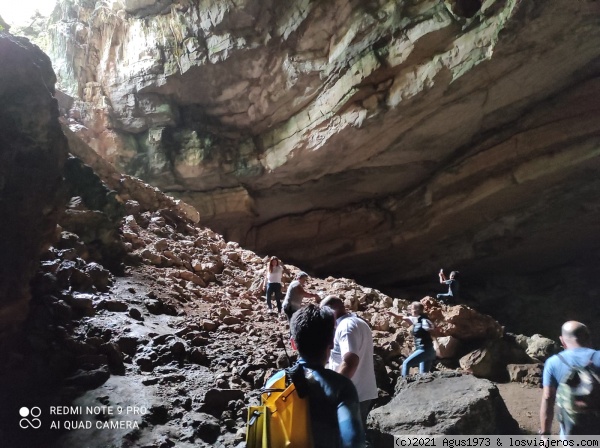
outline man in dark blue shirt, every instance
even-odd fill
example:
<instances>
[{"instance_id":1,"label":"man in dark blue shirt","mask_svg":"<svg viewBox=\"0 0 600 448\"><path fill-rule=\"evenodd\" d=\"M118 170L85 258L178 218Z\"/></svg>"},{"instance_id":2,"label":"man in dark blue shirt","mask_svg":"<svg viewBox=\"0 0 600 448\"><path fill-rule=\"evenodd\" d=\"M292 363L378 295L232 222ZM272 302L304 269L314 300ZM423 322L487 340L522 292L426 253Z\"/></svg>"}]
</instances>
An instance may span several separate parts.
<instances>
[{"instance_id":1,"label":"man in dark blue shirt","mask_svg":"<svg viewBox=\"0 0 600 448\"><path fill-rule=\"evenodd\" d=\"M439 279L440 283L448 285L448 292L444 294L437 294L436 298L441 302L445 304L445 301L452 302L456 303L458 299L459 283L457 279L458 271L452 271L448 279L446 279L443 268L439 273Z\"/></svg>"},{"instance_id":2,"label":"man in dark blue shirt","mask_svg":"<svg viewBox=\"0 0 600 448\"><path fill-rule=\"evenodd\" d=\"M353 448L363 448L365 444L365 435L361 420L359 403L356 388L350 379L332 370L325 368L333 343L335 324L334 315L330 309L311 304L294 313L291 322L292 347L301 354L298 363L302 365L306 382L303 386L308 387L309 409L314 448L330 448L334 447ZM284 375L286 371L279 371L266 382L266 388ZM298 390L298 385L294 382Z\"/></svg>"}]
</instances>

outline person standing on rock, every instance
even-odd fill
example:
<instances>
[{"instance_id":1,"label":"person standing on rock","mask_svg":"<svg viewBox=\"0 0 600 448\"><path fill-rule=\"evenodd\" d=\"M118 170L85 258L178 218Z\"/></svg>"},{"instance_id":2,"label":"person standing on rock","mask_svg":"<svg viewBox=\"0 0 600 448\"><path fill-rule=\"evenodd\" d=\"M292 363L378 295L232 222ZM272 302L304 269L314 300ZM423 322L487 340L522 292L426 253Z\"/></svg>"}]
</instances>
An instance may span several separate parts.
<instances>
[{"instance_id":1,"label":"person standing on rock","mask_svg":"<svg viewBox=\"0 0 600 448\"><path fill-rule=\"evenodd\" d=\"M299 352L300 357L294 369L300 367L303 374L298 376L299 383L294 380L297 390L301 388L307 392L312 435L314 448L328 448L332 447L355 448L365 447L364 431L361 422L357 391L351 380L341 374L325 368L333 342L335 327L335 318L330 308L321 308L313 303L296 311L291 320L291 339L292 347ZM278 371L265 383L265 389L283 376L286 371Z\"/></svg>"},{"instance_id":2,"label":"person standing on rock","mask_svg":"<svg viewBox=\"0 0 600 448\"><path fill-rule=\"evenodd\" d=\"M401 373L403 377L407 376L410 368L419 365L419 373L423 374L431 371L432 366L436 356L433 339L430 333L435 327L434 325L423 312L425 307L419 302L415 301L410 304L408 308L410 315L402 314L398 314L388 310L388 312L393 315L400 318L405 322L413 325L412 330L414 341L415 351L403 362Z\"/></svg>"},{"instance_id":3,"label":"person standing on rock","mask_svg":"<svg viewBox=\"0 0 600 448\"><path fill-rule=\"evenodd\" d=\"M329 357L329 368L351 379L357 390L359 399L362 423L366 430L366 421L374 400L378 395L374 366L373 339L372 332L367 322L356 315L347 311L341 298L330 294L320 303L321 307L329 307L333 312L336 319L336 327L334 339L334 345Z\"/></svg>"},{"instance_id":4,"label":"person standing on rock","mask_svg":"<svg viewBox=\"0 0 600 448\"><path fill-rule=\"evenodd\" d=\"M587 326L580 322L574 321L568 321L562 325L560 340L565 350L558 354L552 356L545 361L542 380L543 390L540 408L540 427L539 434L543 436L550 435L552 423L554 416L554 408L558 387L562 380L573 367L582 367L591 364L600 375L600 352L590 348L591 342L591 337ZM585 416L589 423L583 422L582 426L573 428L570 423L561 423L560 428L561 435L588 434L600 434L600 414L590 417ZM559 405L558 412L562 411Z\"/></svg>"},{"instance_id":5,"label":"person standing on rock","mask_svg":"<svg viewBox=\"0 0 600 448\"><path fill-rule=\"evenodd\" d=\"M448 292L444 294L437 294L436 298L443 303L449 302L448 303L452 302L456 303L458 299L459 287L459 283L456 277L460 273L457 271L452 271L448 279L446 277L442 268L439 273L439 279L440 283L448 285Z\"/></svg>"},{"instance_id":6,"label":"person standing on rock","mask_svg":"<svg viewBox=\"0 0 600 448\"><path fill-rule=\"evenodd\" d=\"M271 297L274 295L276 301L278 313L281 313L282 309L281 299L283 298L282 287L282 277L284 273L290 275L289 271L284 266L277 257L273 256L269 260L267 265L265 278L263 286L266 292L266 302L269 314L272 312Z\"/></svg>"},{"instance_id":7,"label":"person standing on rock","mask_svg":"<svg viewBox=\"0 0 600 448\"><path fill-rule=\"evenodd\" d=\"M302 308L302 300L306 297L315 299L316 303L320 302L320 297L318 294L305 291L304 286L308 280L308 274L304 272L300 272L296 275L296 279L290 283L283 304L283 310L289 321L291 321L293 314L301 308Z\"/></svg>"}]
</instances>

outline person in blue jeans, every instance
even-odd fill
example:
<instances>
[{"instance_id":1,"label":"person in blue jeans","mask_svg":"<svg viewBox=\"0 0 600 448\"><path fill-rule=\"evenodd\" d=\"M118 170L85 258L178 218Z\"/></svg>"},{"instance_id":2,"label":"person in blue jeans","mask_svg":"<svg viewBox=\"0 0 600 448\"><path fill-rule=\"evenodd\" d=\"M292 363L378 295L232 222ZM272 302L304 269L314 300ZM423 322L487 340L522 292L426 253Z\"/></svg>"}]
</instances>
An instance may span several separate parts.
<instances>
[{"instance_id":1,"label":"person in blue jeans","mask_svg":"<svg viewBox=\"0 0 600 448\"><path fill-rule=\"evenodd\" d=\"M409 368L419 366L419 373L423 374L431 371L436 355L432 337L430 333L435 327L424 313L423 305L419 302L414 302L409 305L407 310L411 315L394 313L390 311L391 314L402 319L403 321L412 325L412 332L414 340L415 351L402 363L402 377L408 376Z\"/></svg>"},{"instance_id":2,"label":"person in blue jeans","mask_svg":"<svg viewBox=\"0 0 600 448\"><path fill-rule=\"evenodd\" d=\"M265 277L263 287L266 292L266 301L269 314L273 312L271 301L271 297L274 296L277 304L277 312L281 314L282 308L281 299L283 298L282 287L282 278L284 273L290 276L290 273L277 257L273 256L269 260L265 270Z\"/></svg>"}]
</instances>

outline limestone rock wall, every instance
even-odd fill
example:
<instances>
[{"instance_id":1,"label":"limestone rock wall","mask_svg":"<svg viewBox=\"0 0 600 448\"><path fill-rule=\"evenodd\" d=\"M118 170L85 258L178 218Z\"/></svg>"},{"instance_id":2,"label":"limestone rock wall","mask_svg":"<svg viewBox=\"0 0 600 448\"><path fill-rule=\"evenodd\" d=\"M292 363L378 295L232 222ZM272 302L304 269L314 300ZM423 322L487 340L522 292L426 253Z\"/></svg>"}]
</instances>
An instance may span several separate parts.
<instances>
[{"instance_id":1,"label":"limestone rock wall","mask_svg":"<svg viewBox=\"0 0 600 448\"><path fill-rule=\"evenodd\" d=\"M50 242L54 236L61 204L61 171L67 152L67 145L58 121L58 106L53 96L55 77L48 57L25 39L0 32L0 105L0 234L4 243L0 255L0 342L6 333L25 319L30 296L29 282L36 268L43 245Z\"/></svg>"},{"instance_id":2,"label":"limestone rock wall","mask_svg":"<svg viewBox=\"0 0 600 448\"><path fill-rule=\"evenodd\" d=\"M291 1L286 3L252 0L103 1L61 0L42 39L58 74L63 112L70 117L70 127L96 151L120 169L145 180L199 208L204 224L261 253L274 253L323 273L343 273L380 286L413 283L449 264L477 272L553 266L600 246L595 226L598 221L598 113L600 33L598 1L445 0Z\"/></svg>"}]
</instances>

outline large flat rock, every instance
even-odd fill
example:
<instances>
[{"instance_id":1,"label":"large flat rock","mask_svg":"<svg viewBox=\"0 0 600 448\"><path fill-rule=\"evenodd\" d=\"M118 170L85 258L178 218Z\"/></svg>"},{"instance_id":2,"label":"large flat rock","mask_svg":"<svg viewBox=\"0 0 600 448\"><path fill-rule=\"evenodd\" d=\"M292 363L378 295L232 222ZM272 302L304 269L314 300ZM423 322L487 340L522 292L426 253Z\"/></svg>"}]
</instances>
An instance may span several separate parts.
<instances>
[{"instance_id":1,"label":"large flat rock","mask_svg":"<svg viewBox=\"0 0 600 448\"><path fill-rule=\"evenodd\" d=\"M495 385L489 381L476 378L469 375L462 375L452 372L435 372L435 373L400 381L396 388L396 394L389 404L373 410L370 415L373 438L379 442L378 446L393 446L390 442L393 435L420 434L513 434L518 432L518 425L510 415Z\"/></svg>"}]
</instances>

